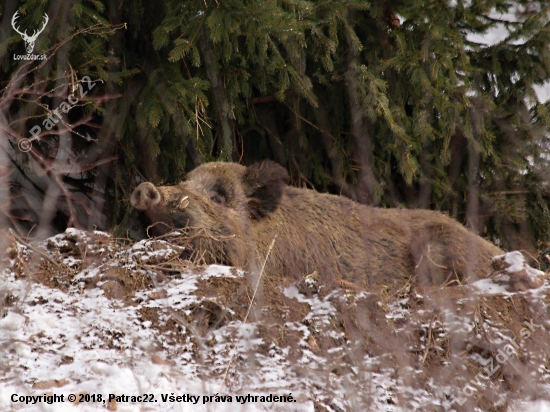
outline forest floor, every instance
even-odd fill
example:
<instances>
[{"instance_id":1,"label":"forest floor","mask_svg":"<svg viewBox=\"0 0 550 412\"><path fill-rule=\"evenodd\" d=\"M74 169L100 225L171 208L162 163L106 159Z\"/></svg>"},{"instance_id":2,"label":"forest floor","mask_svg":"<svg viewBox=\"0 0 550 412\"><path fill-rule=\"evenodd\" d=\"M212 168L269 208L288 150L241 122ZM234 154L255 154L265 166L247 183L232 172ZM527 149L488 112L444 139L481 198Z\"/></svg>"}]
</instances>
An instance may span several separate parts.
<instances>
[{"instance_id":1,"label":"forest floor","mask_svg":"<svg viewBox=\"0 0 550 412\"><path fill-rule=\"evenodd\" d=\"M168 237L131 243L114 239L104 233L70 229L39 244L30 244L12 234L0 279L0 411L339 411L550 411L550 347L549 286L546 274L528 266L519 252L511 252L494 260L495 271L487 278L465 285L418 291L412 283L401 291L365 291L344 283L339 290L328 290L313 272L297 283L278 284L266 274L252 275L235 268L215 265L199 266L181 258L184 246Z\"/></svg>"}]
</instances>

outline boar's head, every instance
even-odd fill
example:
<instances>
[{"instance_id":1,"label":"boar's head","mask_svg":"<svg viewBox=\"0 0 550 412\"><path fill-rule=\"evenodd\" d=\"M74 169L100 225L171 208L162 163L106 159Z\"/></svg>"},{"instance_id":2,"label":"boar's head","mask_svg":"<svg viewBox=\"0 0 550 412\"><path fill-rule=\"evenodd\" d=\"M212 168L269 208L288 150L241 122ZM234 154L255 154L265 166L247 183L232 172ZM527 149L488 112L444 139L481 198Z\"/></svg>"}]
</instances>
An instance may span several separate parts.
<instances>
[{"instance_id":1,"label":"boar's head","mask_svg":"<svg viewBox=\"0 0 550 412\"><path fill-rule=\"evenodd\" d=\"M267 216L276 210L281 200L288 177L286 170L275 162L265 161L248 167L232 163L215 162L203 164L189 173L184 181L174 186L157 186L148 182L142 183L135 189L130 198L131 206L144 213L149 223L153 225L150 232L154 235L159 235L178 228L187 228L192 233L202 234L193 246L200 250L207 251L211 258L206 260L235 265L244 265L248 261L252 236L251 225Z\"/></svg>"}]
</instances>

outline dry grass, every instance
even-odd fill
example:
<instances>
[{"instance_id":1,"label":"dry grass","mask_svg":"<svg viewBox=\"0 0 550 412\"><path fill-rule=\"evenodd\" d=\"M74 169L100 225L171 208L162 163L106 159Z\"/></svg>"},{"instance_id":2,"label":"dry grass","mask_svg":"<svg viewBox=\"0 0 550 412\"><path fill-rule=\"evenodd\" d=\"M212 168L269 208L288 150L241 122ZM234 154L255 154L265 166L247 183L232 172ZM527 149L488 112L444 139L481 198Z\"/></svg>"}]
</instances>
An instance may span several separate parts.
<instances>
[{"instance_id":1,"label":"dry grass","mask_svg":"<svg viewBox=\"0 0 550 412\"><path fill-rule=\"evenodd\" d=\"M201 303L185 311L162 308L170 313L169 322L156 308L140 308L142 321L148 321L161 333L173 332L174 340L184 342L186 334L192 336L196 361L204 365L205 376L221 379L220 391L234 392L260 370L256 357L267 356L274 350L281 351L297 376L301 376L316 410L343 410L336 399L346 399L348 407L358 411L380 406L381 395L390 409L398 406L406 410L416 409L420 398L424 398L423 410L461 410L505 411L518 400L548 399L549 395L541 389L548 379L550 344L548 316L548 287L545 279L526 279L526 273L517 273L509 279L510 292L490 293L477 290L469 285L448 286L419 291L413 279L397 292L383 287L379 290L363 291L348 282L338 282L339 288L330 290L316 274L304 274L304 279L294 284L289 280L273 278L263 271L256 277L205 277L198 281L196 293ZM133 250L134 245L92 234L67 235L39 246L30 244L12 234L11 266L17 275L51 288L65 290L74 283L72 278L88 267L95 267L97 276L87 278L85 288L100 288L109 299L118 299L126 305L136 305L136 295L146 291L149 299L164 299L166 292L164 286L172 277L183 277L188 270L201 271L207 251L189 250L190 238L180 231L143 243L144 247ZM235 349L244 338L235 328L227 330L233 342L227 363L213 367L215 361L207 356L215 332L237 322L242 327L249 322L255 326L255 336L263 342L245 357ZM381 377L394 384L382 394L379 388L372 388L370 380ZM497 361L500 353L512 339L518 344L503 363ZM506 267L499 261L492 277L505 284ZM0 312L16 304L7 292L0 296ZM491 359L499 369L487 375L484 363ZM295 363L305 354L323 362ZM525 338L526 321L539 325ZM464 405L450 404L452 397L465 400ZM289 287L297 291L299 298L288 294ZM77 262L72 266L67 264L71 257Z\"/></svg>"}]
</instances>

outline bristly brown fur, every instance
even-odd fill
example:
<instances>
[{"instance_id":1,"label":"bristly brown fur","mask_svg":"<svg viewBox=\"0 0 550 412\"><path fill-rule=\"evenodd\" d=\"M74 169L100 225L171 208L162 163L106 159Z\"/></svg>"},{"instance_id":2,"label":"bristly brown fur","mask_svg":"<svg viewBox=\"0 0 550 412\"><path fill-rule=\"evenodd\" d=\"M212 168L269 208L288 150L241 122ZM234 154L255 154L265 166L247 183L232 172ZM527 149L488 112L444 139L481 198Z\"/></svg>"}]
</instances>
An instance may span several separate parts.
<instances>
[{"instance_id":1,"label":"bristly brown fur","mask_svg":"<svg viewBox=\"0 0 550 412\"><path fill-rule=\"evenodd\" d=\"M342 281L350 282L366 290L383 288L397 290L415 276L418 286L450 284L487 275L491 270L491 260L494 255L503 253L499 248L470 232L456 221L439 212L423 210L381 209L359 204L346 198L288 186L288 175L285 169L273 162L267 161L247 167L232 163L207 163L193 170L182 183L176 186L146 187L159 193L149 193L149 198L159 195L161 201L157 204L142 204L143 192L134 191L131 200L133 206L144 211L152 222L159 222L174 228L183 227L199 228L212 237L201 237L194 247L200 250L206 250L220 263L244 267L255 264L260 256L264 256L275 234L277 239L265 269L265 276L300 278L316 271L324 278L335 285ZM181 207L181 199L186 196L185 207Z\"/></svg>"}]
</instances>

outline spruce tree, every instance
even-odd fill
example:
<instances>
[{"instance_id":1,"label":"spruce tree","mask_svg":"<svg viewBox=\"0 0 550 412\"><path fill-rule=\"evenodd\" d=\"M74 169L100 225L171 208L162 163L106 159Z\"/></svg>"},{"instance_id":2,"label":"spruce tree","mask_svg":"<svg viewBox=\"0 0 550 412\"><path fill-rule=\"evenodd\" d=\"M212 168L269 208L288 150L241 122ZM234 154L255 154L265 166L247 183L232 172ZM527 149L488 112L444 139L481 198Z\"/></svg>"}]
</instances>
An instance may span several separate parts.
<instances>
[{"instance_id":1,"label":"spruce tree","mask_svg":"<svg viewBox=\"0 0 550 412\"><path fill-rule=\"evenodd\" d=\"M2 37L0 82L9 129L21 138L44 112L42 104L55 105L48 88L60 91L75 78L100 80L91 100L70 112L70 122L83 125L70 128L73 139L71 150L81 164L92 164L78 180L68 172L63 178L107 197L102 225L124 231L132 225L127 200L131 189L142 179L168 184L180 181L188 170L208 160L238 161L247 164L269 157L287 167L294 184L342 194L364 203L387 207L414 207L440 209L506 248L545 248L549 233L547 157L549 125L548 102L539 102L534 87L547 86L550 72L548 2L490 0L478 1L340 1L171 0L114 2L94 1L41 2L28 0L18 5L24 28L38 24L45 11L53 18L40 44L56 58L19 79L21 66L9 57L23 46L16 32ZM50 156L60 147L56 133L43 137L37 147ZM493 45L475 41L498 27L508 30L509 35ZM15 85L49 85L30 100L11 86ZM8 20L18 7L7 2L2 17ZM30 153L13 160L22 167Z\"/></svg>"}]
</instances>

